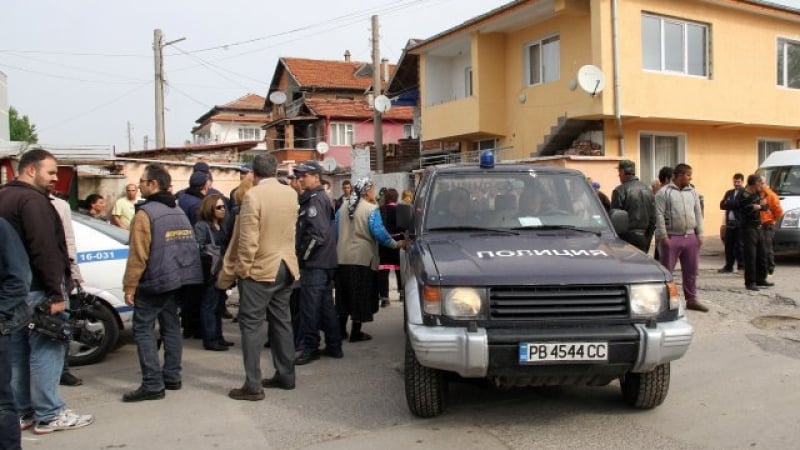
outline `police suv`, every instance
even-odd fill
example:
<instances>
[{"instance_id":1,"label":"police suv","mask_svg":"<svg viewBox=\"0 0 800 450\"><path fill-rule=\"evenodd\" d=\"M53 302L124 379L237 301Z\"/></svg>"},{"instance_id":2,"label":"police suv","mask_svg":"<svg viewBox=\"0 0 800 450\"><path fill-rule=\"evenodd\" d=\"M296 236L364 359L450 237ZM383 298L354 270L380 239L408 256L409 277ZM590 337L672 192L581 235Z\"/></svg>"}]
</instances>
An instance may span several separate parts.
<instances>
[{"instance_id":1,"label":"police suv","mask_svg":"<svg viewBox=\"0 0 800 450\"><path fill-rule=\"evenodd\" d=\"M481 154L481 166L433 166L422 173L414 204L398 206L398 223L407 229L408 246L401 260L405 298L405 391L410 412L421 417L432 417L444 412L446 382L456 376L488 379L497 387L568 385L604 386L618 378L624 400L636 408L652 408L662 403L668 392L671 361L683 356L692 342L693 328L684 317L684 307L670 273L650 257L617 237L627 228L627 212L615 211L609 216L579 170L529 165L494 165L491 154Z\"/></svg>"}]
</instances>

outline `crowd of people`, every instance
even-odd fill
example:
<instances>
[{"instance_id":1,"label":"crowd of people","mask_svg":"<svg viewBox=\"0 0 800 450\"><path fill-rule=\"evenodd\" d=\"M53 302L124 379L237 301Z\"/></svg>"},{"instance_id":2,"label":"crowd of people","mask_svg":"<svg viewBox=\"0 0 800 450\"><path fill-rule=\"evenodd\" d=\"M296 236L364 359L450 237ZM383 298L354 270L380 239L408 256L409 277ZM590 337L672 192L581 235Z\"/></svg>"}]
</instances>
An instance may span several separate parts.
<instances>
[{"instance_id":1,"label":"crowd of people","mask_svg":"<svg viewBox=\"0 0 800 450\"><path fill-rule=\"evenodd\" d=\"M344 195L336 201L317 161L304 161L287 177L278 179L276 158L262 155L241 168L241 184L226 197L215 189L208 164L196 163L187 188L173 194L171 176L163 165L149 164L137 184L126 185L125 196L115 202L110 218L104 217L104 198L93 193L80 205L92 216L130 231L129 254L122 280L125 302L133 308L133 331L141 372L140 385L121 396L124 402L165 399L166 391L182 389L182 338L200 337L206 350L223 351L234 345L222 335L222 319L228 314L225 304L228 290L234 287L239 291L238 325L240 330L245 379L241 387L230 390L229 397L239 400L263 400L265 388L294 389L296 365L308 364L322 356L343 358L342 341L361 342L372 337L361 329L388 300L388 271L397 269L397 250L406 246L391 214L399 197L394 189L386 190L383 205L379 207L375 185L369 178L343 184ZM68 372L66 341L27 330L33 313L65 317L70 292L81 282L67 202L52 196L57 178L57 160L49 152L39 149L26 152L19 161L19 177L0 188L0 300L0 448L20 448L20 432L30 428L38 435L84 427L93 423L95 417L70 410L58 394L59 385L79 385L83 381ZM264 345L270 346L275 373L266 379L261 377L260 354ZM379 245L392 250L380 254ZM334 284L340 294L333 298Z\"/></svg>"},{"instance_id":2,"label":"crowd of people","mask_svg":"<svg viewBox=\"0 0 800 450\"><path fill-rule=\"evenodd\" d=\"M167 391L182 389L182 338L198 337L207 351L226 351L234 344L222 334L222 319L230 317L225 304L230 288L239 290L238 322L245 375L242 385L228 391L234 400L262 400L265 388L295 389L295 366L311 363L321 357L344 358L342 343L367 341L372 338L363 328L389 301L389 280L393 271L400 293L399 250L407 246L395 219L397 203L414 201L411 192L388 188L379 190L370 178L342 182L343 195L335 200L318 161L303 161L286 178L278 178L276 158L261 154L242 167L240 185L226 196L215 189L209 165L196 163L187 188L173 194L171 176L163 165L148 164L137 184L127 184L124 197L116 201L109 220L118 227L130 230L129 254L123 279L125 302L133 308L133 334L141 370L141 384L121 397L126 402L164 399ZM20 431L30 428L38 435L89 426L95 418L69 409L58 393L59 384L77 385L82 381L68 373L66 342L27 331L30 315L43 310L57 316L68 308L68 293L80 280L67 204L51 195L57 178L56 158L41 148L22 154L18 178L0 188L0 300L0 448L18 448ZM692 183L692 168L685 164L662 168L658 181L648 186L635 177L635 163L624 159L617 165L620 184L603 203L606 208L627 211L629 228L621 237L647 254L655 238L656 258L671 272L680 260L687 309L709 311L697 298L696 283L704 227L702 201ZM771 242L775 224L782 214L778 198L757 175L734 174L733 188L723 195L725 264L720 273L744 268L745 288L755 290L774 285L767 278L775 269ZM103 219L104 199L94 194L84 202L89 214ZM260 359L263 346L270 346L274 374L262 378ZM541 209L542 205L524 204L522 195L519 208ZM457 205L458 190L451 191L451 204ZM601 197L600 184L593 183L594 191ZM454 205L447 214L460 213Z\"/></svg>"}]
</instances>

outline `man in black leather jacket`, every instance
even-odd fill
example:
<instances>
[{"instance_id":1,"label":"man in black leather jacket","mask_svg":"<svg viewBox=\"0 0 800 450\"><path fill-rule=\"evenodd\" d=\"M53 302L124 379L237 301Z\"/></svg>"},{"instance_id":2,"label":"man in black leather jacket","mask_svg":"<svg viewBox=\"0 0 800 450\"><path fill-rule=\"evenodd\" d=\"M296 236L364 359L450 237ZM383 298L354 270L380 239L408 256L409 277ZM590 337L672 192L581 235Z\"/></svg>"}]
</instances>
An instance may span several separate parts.
<instances>
[{"instance_id":1,"label":"man in black leather jacket","mask_svg":"<svg viewBox=\"0 0 800 450\"><path fill-rule=\"evenodd\" d=\"M301 272L299 306L300 312L299 337L297 341L302 351L295 361L297 365L307 364L317 359L322 354L336 358L342 357L340 328L332 297L332 288L337 265L336 238L333 227L333 210L330 200L321 183L322 168L317 161L306 161L297 166L294 171L304 191L299 200L300 206L298 216L296 239L296 253ZM320 353L319 329L325 333L326 348Z\"/></svg>"},{"instance_id":2,"label":"man in black leather jacket","mask_svg":"<svg viewBox=\"0 0 800 450\"><path fill-rule=\"evenodd\" d=\"M655 202L653 193L650 187L642 182L635 175L635 162L628 160L621 160L618 166L618 172L621 184L612 191L611 208L627 211L629 218L629 230L619 237L646 253L648 252L655 228L656 220Z\"/></svg>"}]
</instances>

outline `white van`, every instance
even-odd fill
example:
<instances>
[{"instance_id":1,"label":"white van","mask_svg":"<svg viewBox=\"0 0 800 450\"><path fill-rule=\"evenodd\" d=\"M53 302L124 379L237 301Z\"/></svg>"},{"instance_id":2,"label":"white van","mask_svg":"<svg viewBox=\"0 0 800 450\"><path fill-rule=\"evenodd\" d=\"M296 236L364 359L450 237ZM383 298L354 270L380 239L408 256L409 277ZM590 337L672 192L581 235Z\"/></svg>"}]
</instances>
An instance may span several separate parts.
<instances>
[{"instance_id":1,"label":"white van","mask_svg":"<svg viewBox=\"0 0 800 450\"><path fill-rule=\"evenodd\" d=\"M774 251L800 251L800 149L776 151L768 156L758 169L757 174L765 176L769 186L780 198L784 214L778 221L776 228L774 240Z\"/></svg>"}]
</instances>

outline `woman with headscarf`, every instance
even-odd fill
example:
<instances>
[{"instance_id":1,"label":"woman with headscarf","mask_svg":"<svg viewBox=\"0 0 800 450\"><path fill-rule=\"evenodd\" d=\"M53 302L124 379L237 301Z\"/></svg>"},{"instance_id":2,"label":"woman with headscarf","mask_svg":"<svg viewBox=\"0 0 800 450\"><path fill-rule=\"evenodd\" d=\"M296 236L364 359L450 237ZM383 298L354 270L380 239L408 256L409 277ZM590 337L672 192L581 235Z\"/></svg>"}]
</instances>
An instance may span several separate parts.
<instances>
[{"instance_id":1,"label":"woman with headscarf","mask_svg":"<svg viewBox=\"0 0 800 450\"><path fill-rule=\"evenodd\" d=\"M385 228L378 208L374 183L368 178L362 178L355 183L353 193L346 199L336 214L335 225L338 237L337 247L338 269L336 280L336 307L344 337L348 336L346 329L348 317L353 321L349 337L350 342L365 341L371 339L370 335L361 331L362 323L373 321L373 316L378 310L377 278L376 273L379 263L378 244L395 249L405 247L405 241L396 241Z\"/></svg>"}]
</instances>

